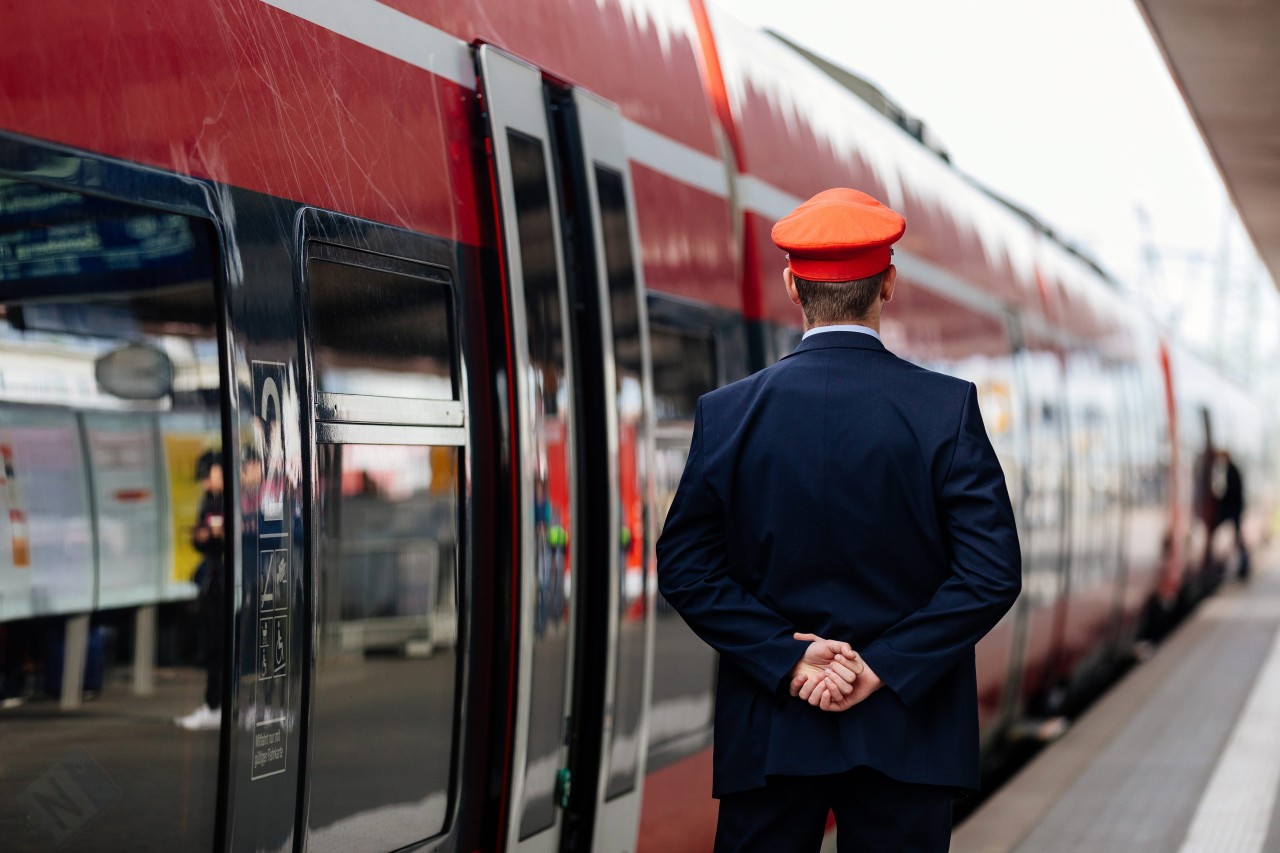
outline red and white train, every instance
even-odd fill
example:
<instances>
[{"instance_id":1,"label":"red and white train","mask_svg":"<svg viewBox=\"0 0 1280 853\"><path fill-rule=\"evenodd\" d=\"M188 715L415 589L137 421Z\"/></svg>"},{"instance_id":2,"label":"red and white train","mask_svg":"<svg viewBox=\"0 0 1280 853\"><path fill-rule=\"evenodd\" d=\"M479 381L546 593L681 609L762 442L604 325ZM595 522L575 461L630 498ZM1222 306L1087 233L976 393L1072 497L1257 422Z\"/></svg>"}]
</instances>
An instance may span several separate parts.
<instances>
[{"instance_id":1,"label":"red and white train","mask_svg":"<svg viewBox=\"0 0 1280 853\"><path fill-rule=\"evenodd\" d=\"M771 223L820 188L857 186L901 210L910 225L897 253L900 286L882 327L887 346L905 358L974 380L1017 510L1026 566L1022 601L978 648L983 739L990 749L1021 725L1066 706L1133 649L1134 640L1212 586L1232 548L1210 543L1214 450L1228 447L1262 507L1263 417L1245 392L1165 339L1114 283L1039 225L985 192L805 55L700 0L131 0L99 4L52 0L0 10L0 434L7 513L0 513L1 834L7 848L311 850L708 850L714 826L710 753L715 657L655 595L653 543L684 462L696 396L769 364L798 340L800 316L784 296ZM204 569L188 542L202 499L223 497L223 572ZM211 447L220 457L226 490L196 480L193 465ZM173 724L204 699L209 664L213 725Z\"/></svg>"}]
</instances>

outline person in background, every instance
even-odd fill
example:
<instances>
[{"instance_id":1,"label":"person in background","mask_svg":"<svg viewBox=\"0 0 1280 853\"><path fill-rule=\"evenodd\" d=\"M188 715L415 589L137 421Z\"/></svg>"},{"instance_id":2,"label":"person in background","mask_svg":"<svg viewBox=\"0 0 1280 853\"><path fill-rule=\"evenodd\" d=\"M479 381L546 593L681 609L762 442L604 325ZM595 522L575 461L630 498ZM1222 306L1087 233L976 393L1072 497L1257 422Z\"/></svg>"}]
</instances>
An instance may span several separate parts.
<instances>
[{"instance_id":1,"label":"person in background","mask_svg":"<svg viewBox=\"0 0 1280 853\"><path fill-rule=\"evenodd\" d=\"M178 725L191 730L217 729L221 723L221 698L224 692L225 660L223 639L225 634L225 524L222 468L220 454L209 450L201 456L197 463L196 475L203 485L203 492L192 536L192 544L203 557L194 577L199 589L198 599L206 670L205 702L192 713L174 720Z\"/></svg>"},{"instance_id":2,"label":"person in background","mask_svg":"<svg viewBox=\"0 0 1280 853\"><path fill-rule=\"evenodd\" d=\"M1223 471L1223 485L1217 505L1217 511L1214 528L1228 522L1234 526L1236 548L1238 555L1237 577L1245 581L1249 575L1249 556L1242 531L1242 518L1244 507L1244 491L1241 472L1232 459L1228 451L1222 449L1218 454L1219 463Z\"/></svg>"}]
</instances>

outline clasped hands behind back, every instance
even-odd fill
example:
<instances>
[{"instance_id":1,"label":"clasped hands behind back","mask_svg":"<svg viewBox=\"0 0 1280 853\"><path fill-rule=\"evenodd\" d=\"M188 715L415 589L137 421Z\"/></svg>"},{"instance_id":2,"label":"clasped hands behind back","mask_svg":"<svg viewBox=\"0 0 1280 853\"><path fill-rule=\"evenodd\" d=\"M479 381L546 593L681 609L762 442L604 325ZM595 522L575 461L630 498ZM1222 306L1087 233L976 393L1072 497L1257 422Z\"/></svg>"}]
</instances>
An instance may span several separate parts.
<instances>
[{"instance_id":1,"label":"clasped hands behind back","mask_svg":"<svg viewBox=\"0 0 1280 853\"><path fill-rule=\"evenodd\" d=\"M848 643L821 638L813 634L797 632L793 636L795 640L811 643L791 672L790 695L828 712L842 712L858 704L884 685L861 657Z\"/></svg>"}]
</instances>

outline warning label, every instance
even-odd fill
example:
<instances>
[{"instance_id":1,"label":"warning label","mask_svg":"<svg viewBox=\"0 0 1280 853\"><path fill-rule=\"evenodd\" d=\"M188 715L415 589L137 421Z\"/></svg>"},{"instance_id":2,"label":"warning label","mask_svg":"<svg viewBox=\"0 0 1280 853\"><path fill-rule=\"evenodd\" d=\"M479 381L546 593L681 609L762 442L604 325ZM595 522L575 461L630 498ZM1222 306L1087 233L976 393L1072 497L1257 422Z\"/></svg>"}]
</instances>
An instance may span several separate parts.
<instances>
[{"instance_id":1,"label":"warning label","mask_svg":"<svg viewBox=\"0 0 1280 853\"><path fill-rule=\"evenodd\" d=\"M258 779L284 772L286 768L286 741L283 718L258 723L255 727L252 752L252 779Z\"/></svg>"},{"instance_id":2,"label":"warning label","mask_svg":"<svg viewBox=\"0 0 1280 853\"><path fill-rule=\"evenodd\" d=\"M261 552L259 578L259 616L258 647L259 681L287 676L288 645L288 552L282 549Z\"/></svg>"}]
</instances>

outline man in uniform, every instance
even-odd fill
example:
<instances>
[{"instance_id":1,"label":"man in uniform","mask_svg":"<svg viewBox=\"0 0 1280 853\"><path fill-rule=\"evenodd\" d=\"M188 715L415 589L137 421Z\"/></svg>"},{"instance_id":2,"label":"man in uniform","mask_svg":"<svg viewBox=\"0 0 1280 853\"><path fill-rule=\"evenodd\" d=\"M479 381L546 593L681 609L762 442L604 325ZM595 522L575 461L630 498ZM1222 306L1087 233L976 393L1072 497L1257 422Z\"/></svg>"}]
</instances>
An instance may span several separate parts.
<instances>
[{"instance_id":1,"label":"man in uniform","mask_svg":"<svg viewBox=\"0 0 1280 853\"><path fill-rule=\"evenodd\" d=\"M906 231L903 218L871 197L848 188L820 192L775 225L772 239L789 255L784 287L804 314L805 336L797 349L777 364L699 399L688 462L658 545L659 589L696 632L720 653L715 724L713 795L721 800L716 851L817 851L829 810L835 812L840 850L944 851L949 844L952 796L978 785L979 764L974 646L1011 606L1020 591L1020 552L1004 478L984 429L974 384L922 369L892 355L879 341L880 310L893 298L896 276L891 247Z\"/></svg>"}]
</instances>

